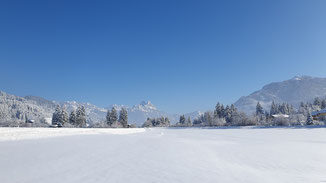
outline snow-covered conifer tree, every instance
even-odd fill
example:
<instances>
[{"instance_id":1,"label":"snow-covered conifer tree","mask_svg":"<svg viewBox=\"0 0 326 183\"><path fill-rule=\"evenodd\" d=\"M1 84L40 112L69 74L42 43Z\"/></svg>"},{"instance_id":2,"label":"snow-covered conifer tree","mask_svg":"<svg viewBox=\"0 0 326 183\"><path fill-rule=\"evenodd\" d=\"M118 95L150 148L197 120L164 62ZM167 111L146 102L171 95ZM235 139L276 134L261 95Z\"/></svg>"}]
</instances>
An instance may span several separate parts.
<instances>
[{"instance_id":1,"label":"snow-covered conifer tree","mask_svg":"<svg viewBox=\"0 0 326 183\"><path fill-rule=\"evenodd\" d=\"M86 127L86 114L85 107L83 106L79 107L81 106L79 106L76 112L76 126L81 127Z\"/></svg>"},{"instance_id":2,"label":"snow-covered conifer tree","mask_svg":"<svg viewBox=\"0 0 326 183\"><path fill-rule=\"evenodd\" d=\"M180 124L185 124L185 122L186 120L184 115L181 115L179 121Z\"/></svg>"},{"instance_id":3,"label":"snow-covered conifer tree","mask_svg":"<svg viewBox=\"0 0 326 183\"><path fill-rule=\"evenodd\" d=\"M128 114L126 109L124 108L122 108L120 112L119 119L119 121L124 128L128 127Z\"/></svg>"},{"instance_id":4,"label":"snow-covered conifer tree","mask_svg":"<svg viewBox=\"0 0 326 183\"><path fill-rule=\"evenodd\" d=\"M313 122L313 118L310 112L308 115L306 124L309 125L313 125L314 123Z\"/></svg>"},{"instance_id":5,"label":"snow-covered conifer tree","mask_svg":"<svg viewBox=\"0 0 326 183\"><path fill-rule=\"evenodd\" d=\"M117 122L118 121L118 117L117 110L116 111L115 107L113 107L109 114L108 121L109 126L111 124L112 126L112 124Z\"/></svg>"},{"instance_id":6,"label":"snow-covered conifer tree","mask_svg":"<svg viewBox=\"0 0 326 183\"><path fill-rule=\"evenodd\" d=\"M189 116L187 120L187 125L189 125L189 127L192 123L190 116Z\"/></svg>"},{"instance_id":7,"label":"snow-covered conifer tree","mask_svg":"<svg viewBox=\"0 0 326 183\"><path fill-rule=\"evenodd\" d=\"M108 126L111 126L112 124L110 121L110 115L111 111L109 110L108 109L106 116L106 122Z\"/></svg>"},{"instance_id":8,"label":"snow-covered conifer tree","mask_svg":"<svg viewBox=\"0 0 326 183\"><path fill-rule=\"evenodd\" d=\"M259 101L256 106L256 115L258 116L266 114L264 112L264 111L263 107L261 105Z\"/></svg>"},{"instance_id":9,"label":"snow-covered conifer tree","mask_svg":"<svg viewBox=\"0 0 326 183\"><path fill-rule=\"evenodd\" d=\"M70 114L69 119L69 123L73 125L76 125L77 118L76 117L76 112L74 109Z\"/></svg>"},{"instance_id":10,"label":"snow-covered conifer tree","mask_svg":"<svg viewBox=\"0 0 326 183\"><path fill-rule=\"evenodd\" d=\"M168 126L166 127L170 126L170 121L168 117L165 117L164 122L165 122L165 126Z\"/></svg>"},{"instance_id":11,"label":"snow-covered conifer tree","mask_svg":"<svg viewBox=\"0 0 326 183\"><path fill-rule=\"evenodd\" d=\"M227 105L224 111L224 117L227 123L230 123L231 121L231 115L232 117L231 112L229 105Z\"/></svg>"},{"instance_id":12,"label":"snow-covered conifer tree","mask_svg":"<svg viewBox=\"0 0 326 183\"><path fill-rule=\"evenodd\" d=\"M274 115L278 113L278 110L276 105L274 101L272 101L270 112L270 115Z\"/></svg>"},{"instance_id":13,"label":"snow-covered conifer tree","mask_svg":"<svg viewBox=\"0 0 326 183\"><path fill-rule=\"evenodd\" d=\"M222 109L222 105L218 102L216 105L214 112L214 118L223 118L223 110L224 106Z\"/></svg>"},{"instance_id":14,"label":"snow-covered conifer tree","mask_svg":"<svg viewBox=\"0 0 326 183\"><path fill-rule=\"evenodd\" d=\"M62 124L63 126L64 124L69 122L69 118L68 113L65 108L66 107L62 107L62 109L60 115L60 121Z\"/></svg>"},{"instance_id":15,"label":"snow-covered conifer tree","mask_svg":"<svg viewBox=\"0 0 326 183\"><path fill-rule=\"evenodd\" d=\"M321 103L321 109L325 109L326 107L326 99L323 99Z\"/></svg>"},{"instance_id":16,"label":"snow-covered conifer tree","mask_svg":"<svg viewBox=\"0 0 326 183\"><path fill-rule=\"evenodd\" d=\"M52 124L55 124L60 122L60 116L61 110L59 105L57 105L55 111L52 116Z\"/></svg>"},{"instance_id":17,"label":"snow-covered conifer tree","mask_svg":"<svg viewBox=\"0 0 326 183\"><path fill-rule=\"evenodd\" d=\"M206 125L211 126L212 126L212 122L213 122L212 116L210 112L205 112L204 115L204 121Z\"/></svg>"}]
</instances>

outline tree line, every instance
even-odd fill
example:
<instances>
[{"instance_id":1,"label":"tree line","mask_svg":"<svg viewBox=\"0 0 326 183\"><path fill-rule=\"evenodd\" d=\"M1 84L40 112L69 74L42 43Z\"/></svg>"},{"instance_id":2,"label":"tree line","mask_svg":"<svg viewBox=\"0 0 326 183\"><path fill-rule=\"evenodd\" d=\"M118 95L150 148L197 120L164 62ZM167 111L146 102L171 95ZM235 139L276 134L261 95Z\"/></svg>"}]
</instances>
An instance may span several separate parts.
<instances>
[{"instance_id":1,"label":"tree line","mask_svg":"<svg viewBox=\"0 0 326 183\"><path fill-rule=\"evenodd\" d=\"M57 105L52 117L52 124L54 125L59 123L66 127L87 127L86 113L85 108L84 106L79 106L76 110L72 110L72 111L69 115L64 106L62 108L58 105ZM107 111L105 122L93 124L88 127L95 127L118 128L122 128L135 127L128 124L128 113L126 109L122 108L118 117L118 113L117 110L113 107L112 109Z\"/></svg>"},{"instance_id":2,"label":"tree line","mask_svg":"<svg viewBox=\"0 0 326 183\"><path fill-rule=\"evenodd\" d=\"M52 123L53 125L61 123L63 126L70 127L86 127L86 113L85 108L84 106L80 106L76 109L78 110L72 110L72 111L69 115L64 106L62 107L61 107L58 105L57 104L55 111L52 116Z\"/></svg>"},{"instance_id":3,"label":"tree line","mask_svg":"<svg viewBox=\"0 0 326 183\"><path fill-rule=\"evenodd\" d=\"M314 119L311 114L314 111L318 111L326 108L326 99L315 98L313 103L306 102L308 103L301 102L299 108L295 109L293 105L286 103L276 103L273 101L269 110L264 109L260 102L257 102L255 114L249 115L238 110L234 104L224 106L218 101L214 110L205 112L198 117L192 120L191 118L184 115L181 115L178 122L174 124L171 123L168 117L149 118L143 123L142 127L171 127L212 126L274 126L317 125L324 125L326 121L326 117L319 117L318 119ZM86 114L84 106L77 107L77 110L73 110L69 115L65 108L58 105L57 106L52 118L52 124L60 123L65 126L70 127L86 127ZM114 106L112 109L107 111L105 122L93 124L89 127L120 128L137 127L128 124L128 113L126 109L122 108L119 113Z\"/></svg>"},{"instance_id":4,"label":"tree line","mask_svg":"<svg viewBox=\"0 0 326 183\"><path fill-rule=\"evenodd\" d=\"M257 102L256 109L255 113L251 115L238 111L234 104L225 106L218 102L215 107L214 111L207 111L203 114L193 120L191 120L189 116L187 120L184 115L180 116L179 122L170 126L177 127L204 126L291 126L318 125L326 125L326 116L321 116L314 119L311 114L314 111L319 111L326 108L326 99L321 99L317 97L314 99L313 103L307 102L308 103L301 102L299 108L296 110L293 105L286 103L275 103L273 100L269 110L264 109L260 102Z\"/></svg>"}]
</instances>

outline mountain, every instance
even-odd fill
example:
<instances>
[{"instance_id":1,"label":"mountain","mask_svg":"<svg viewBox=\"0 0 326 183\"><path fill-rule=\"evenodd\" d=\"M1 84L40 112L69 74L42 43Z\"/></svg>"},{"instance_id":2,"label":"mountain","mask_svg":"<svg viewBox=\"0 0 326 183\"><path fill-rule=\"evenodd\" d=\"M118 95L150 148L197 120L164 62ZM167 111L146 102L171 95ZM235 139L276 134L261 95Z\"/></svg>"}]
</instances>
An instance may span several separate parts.
<instances>
[{"instance_id":1,"label":"mountain","mask_svg":"<svg viewBox=\"0 0 326 183\"><path fill-rule=\"evenodd\" d=\"M57 104L58 105L63 106L69 113L73 110L76 110L78 107L83 105L85 107L87 118L87 123L91 124L99 122L104 122L106 117L107 111L109 109L98 107L89 103L82 103L74 101L64 101L66 102L50 101L45 99L37 96L29 96L21 97L5 93L0 91L0 121L11 121L16 120L23 121L27 119L41 120L45 118L51 118ZM158 109L149 101L144 101L139 104L130 107L122 105L111 105L109 108L115 107L119 113L123 106L128 112L129 124L135 124L138 126L142 125L146 120L148 118L168 117L173 124L179 120L179 114L169 114L165 112ZM190 116L192 120L201 114L200 110L192 113L186 114L186 117Z\"/></svg>"},{"instance_id":2,"label":"mountain","mask_svg":"<svg viewBox=\"0 0 326 183\"><path fill-rule=\"evenodd\" d=\"M241 97L235 104L238 109L248 113L254 113L257 102L260 102L265 109L269 110L271 105L272 101L279 103L286 102L293 105L297 108L301 102L311 102L316 97L322 98L326 97L326 78L320 78L308 76L303 76L301 77L297 76L293 78L285 81L272 83L265 86L260 90L253 93L248 96Z\"/></svg>"},{"instance_id":3,"label":"mountain","mask_svg":"<svg viewBox=\"0 0 326 183\"><path fill-rule=\"evenodd\" d=\"M133 123L138 125L139 126L144 123L147 118L158 118L164 116L164 117L168 117L170 119L171 123L175 123L179 121L180 114L170 114L160 110L155 107L151 102L152 101L143 101L139 104L131 107L114 105L110 106L110 110L113 106L114 107L119 111L120 111L122 107L124 107L128 112L128 116L130 123ZM200 111L196 111L191 113L185 114L186 117L190 116L192 120L198 117L202 114Z\"/></svg>"},{"instance_id":4,"label":"mountain","mask_svg":"<svg viewBox=\"0 0 326 183\"><path fill-rule=\"evenodd\" d=\"M43 118L48 118L52 117L53 110L53 106L49 103L48 102L44 102L43 99L35 97L35 98L31 97L23 98L25 97L20 97L2 92L0 90L0 120L2 121L17 120L23 121L26 119L36 119L40 120Z\"/></svg>"}]
</instances>

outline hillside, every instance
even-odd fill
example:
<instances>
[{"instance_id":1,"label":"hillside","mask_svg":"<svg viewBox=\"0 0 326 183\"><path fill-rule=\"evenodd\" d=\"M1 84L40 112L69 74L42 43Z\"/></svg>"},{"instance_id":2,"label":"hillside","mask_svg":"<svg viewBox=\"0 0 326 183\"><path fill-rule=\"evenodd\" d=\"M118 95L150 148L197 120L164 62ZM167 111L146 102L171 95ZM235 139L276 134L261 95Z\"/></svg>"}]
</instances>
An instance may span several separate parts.
<instances>
[{"instance_id":1,"label":"hillside","mask_svg":"<svg viewBox=\"0 0 326 183\"><path fill-rule=\"evenodd\" d=\"M261 90L254 92L248 96L241 97L238 101L235 102L236 107L240 110L250 113L254 112L257 102L261 103L265 109L269 109L271 104L273 100L278 103L286 102L295 106L296 107L302 102L311 102L316 97L324 98L326 95L326 78L321 78L306 76L296 77L285 81L279 82L275 82L264 86Z\"/></svg>"}]
</instances>

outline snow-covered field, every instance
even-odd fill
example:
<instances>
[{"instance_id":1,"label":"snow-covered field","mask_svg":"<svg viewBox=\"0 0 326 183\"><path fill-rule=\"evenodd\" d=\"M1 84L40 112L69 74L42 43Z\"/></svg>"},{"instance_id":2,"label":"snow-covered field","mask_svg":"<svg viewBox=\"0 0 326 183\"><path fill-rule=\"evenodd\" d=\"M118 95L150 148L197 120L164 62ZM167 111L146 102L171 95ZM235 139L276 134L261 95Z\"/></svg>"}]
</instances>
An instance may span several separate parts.
<instances>
[{"instance_id":1,"label":"snow-covered field","mask_svg":"<svg viewBox=\"0 0 326 183\"><path fill-rule=\"evenodd\" d=\"M295 129L283 128L249 129L245 128L235 129L166 129L162 128L154 129L69 129L25 128L0 128L0 183L84 183L98 182L105 183L178 183L182 182L189 183L240 183L295 183L299 182L306 183L317 183L326 182L326 128L309 128Z\"/></svg>"}]
</instances>

